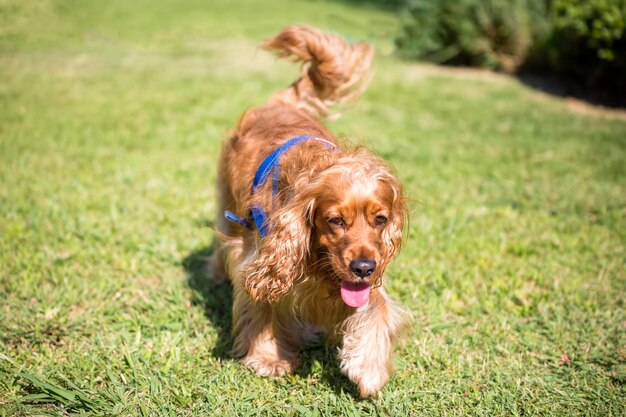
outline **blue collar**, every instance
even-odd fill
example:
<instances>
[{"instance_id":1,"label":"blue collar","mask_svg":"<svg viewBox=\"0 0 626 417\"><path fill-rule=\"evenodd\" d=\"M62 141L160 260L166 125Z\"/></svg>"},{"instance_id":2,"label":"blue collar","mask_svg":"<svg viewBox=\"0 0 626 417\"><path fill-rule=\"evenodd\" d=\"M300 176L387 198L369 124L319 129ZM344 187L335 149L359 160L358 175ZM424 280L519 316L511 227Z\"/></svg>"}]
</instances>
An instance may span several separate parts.
<instances>
[{"instance_id":1,"label":"blue collar","mask_svg":"<svg viewBox=\"0 0 626 417\"><path fill-rule=\"evenodd\" d=\"M329 141L320 137L305 135L301 135L288 140L282 145L275 150L262 161L257 170L253 181L251 194L255 194L265 183L273 169L272 190L272 197L274 198L278 192L279 166L281 155L300 142L308 140L316 140L322 142L329 148L334 148L336 145ZM247 218L240 217L229 211L225 211L224 214L226 219L241 225L249 229L253 228L251 220L253 221L262 237L266 236L268 232L267 215L260 205L256 204L251 208L251 215Z\"/></svg>"}]
</instances>

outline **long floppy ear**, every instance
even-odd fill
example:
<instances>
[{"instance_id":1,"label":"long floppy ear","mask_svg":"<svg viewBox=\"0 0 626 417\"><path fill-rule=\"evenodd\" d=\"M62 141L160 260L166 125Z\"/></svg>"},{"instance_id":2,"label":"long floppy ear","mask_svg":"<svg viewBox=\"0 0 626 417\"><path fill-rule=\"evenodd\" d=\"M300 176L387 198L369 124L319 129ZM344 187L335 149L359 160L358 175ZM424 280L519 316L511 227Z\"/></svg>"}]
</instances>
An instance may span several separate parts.
<instances>
[{"instance_id":1,"label":"long floppy ear","mask_svg":"<svg viewBox=\"0 0 626 417\"><path fill-rule=\"evenodd\" d=\"M386 259L389 261L398 254L402 241L403 233L403 224L408 218L408 210L406 202L403 196L402 186L394 176L390 175L383 181L392 189L393 193L392 211L390 217L390 221L383 232L383 238L386 248Z\"/></svg>"},{"instance_id":2,"label":"long floppy ear","mask_svg":"<svg viewBox=\"0 0 626 417\"><path fill-rule=\"evenodd\" d=\"M273 213L270 219L268 235L262 239L258 247L256 257L243 271L244 281L244 286L253 301L273 303L287 294L293 286L294 282L304 274L310 251L311 229L311 220L313 201L293 201Z\"/></svg>"}]
</instances>

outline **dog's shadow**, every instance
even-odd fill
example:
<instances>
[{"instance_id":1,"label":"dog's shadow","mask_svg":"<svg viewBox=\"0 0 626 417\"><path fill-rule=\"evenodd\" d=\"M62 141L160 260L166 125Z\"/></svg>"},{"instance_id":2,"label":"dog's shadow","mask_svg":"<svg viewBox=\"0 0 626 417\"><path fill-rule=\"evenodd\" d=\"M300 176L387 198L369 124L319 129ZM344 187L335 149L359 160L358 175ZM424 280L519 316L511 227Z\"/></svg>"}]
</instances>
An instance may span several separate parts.
<instances>
[{"instance_id":1,"label":"dog's shadow","mask_svg":"<svg viewBox=\"0 0 626 417\"><path fill-rule=\"evenodd\" d=\"M231 348L230 331L232 323L232 288L229 282L221 283L213 279L211 267L211 258L215 250L215 242L209 246L194 251L184 258L183 266L187 274L187 284L193 290L192 305L201 307L206 316L218 333L218 338L211 352L213 357L225 359L230 357L229 353Z\"/></svg>"},{"instance_id":2,"label":"dog's shadow","mask_svg":"<svg viewBox=\"0 0 626 417\"><path fill-rule=\"evenodd\" d=\"M232 346L230 330L232 326L232 288L229 282L221 283L213 279L210 262L211 257L215 250L215 242L209 246L194 251L185 257L182 264L187 274L187 283L193 291L192 304L202 308L206 317L218 332L218 338L211 351L212 356L222 359L231 359L230 351ZM303 350L300 355L300 363L294 374L314 384L323 384L333 389L336 394L346 393L358 398L358 391L355 385L344 375L340 372L336 346L321 344Z\"/></svg>"}]
</instances>

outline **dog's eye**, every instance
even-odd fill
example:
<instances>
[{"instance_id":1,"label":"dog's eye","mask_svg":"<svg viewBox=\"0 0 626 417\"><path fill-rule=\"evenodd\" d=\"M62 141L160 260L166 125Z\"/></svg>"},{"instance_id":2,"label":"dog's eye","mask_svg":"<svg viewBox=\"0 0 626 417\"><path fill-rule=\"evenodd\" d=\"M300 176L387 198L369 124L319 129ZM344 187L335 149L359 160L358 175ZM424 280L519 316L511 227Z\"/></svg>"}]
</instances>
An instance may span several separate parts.
<instances>
[{"instance_id":1,"label":"dog's eye","mask_svg":"<svg viewBox=\"0 0 626 417\"><path fill-rule=\"evenodd\" d=\"M344 226L344 220L340 217L333 217L328 220L329 223L335 226Z\"/></svg>"},{"instance_id":2,"label":"dog's eye","mask_svg":"<svg viewBox=\"0 0 626 417\"><path fill-rule=\"evenodd\" d=\"M378 226L381 226L386 224L388 220L387 217L383 216L376 216L375 220L375 224Z\"/></svg>"}]
</instances>

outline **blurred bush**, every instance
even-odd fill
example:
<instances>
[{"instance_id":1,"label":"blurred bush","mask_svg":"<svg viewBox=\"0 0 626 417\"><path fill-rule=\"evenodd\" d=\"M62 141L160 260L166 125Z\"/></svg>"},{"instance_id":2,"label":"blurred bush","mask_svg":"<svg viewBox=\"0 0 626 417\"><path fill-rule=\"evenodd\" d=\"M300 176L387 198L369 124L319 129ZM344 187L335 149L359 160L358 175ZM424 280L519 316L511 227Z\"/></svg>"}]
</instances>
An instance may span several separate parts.
<instances>
[{"instance_id":1,"label":"blurred bush","mask_svg":"<svg viewBox=\"0 0 626 417\"><path fill-rule=\"evenodd\" d=\"M626 76L626 0L404 0L402 30L396 41L400 53L405 56L441 63L484 67L513 73L521 68L549 69L565 76L588 88L617 88L617 94L625 94Z\"/></svg>"},{"instance_id":2,"label":"blurred bush","mask_svg":"<svg viewBox=\"0 0 626 417\"><path fill-rule=\"evenodd\" d=\"M622 0L554 0L552 5L555 34L559 41L564 42L566 47L573 49L593 51L597 58L606 61L614 61L623 50L618 50L620 40L623 43L626 18L626 1Z\"/></svg>"},{"instance_id":3,"label":"blurred bush","mask_svg":"<svg viewBox=\"0 0 626 417\"><path fill-rule=\"evenodd\" d=\"M485 67L510 72L515 70L526 60L534 39L544 37L548 26L545 0L410 0L405 3L402 34L397 38L397 44L402 54L439 63L447 63Z\"/></svg>"},{"instance_id":4,"label":"blurred bush","mask_svg":"<svg viewBox=\"0 0 626 417\"><path fill-rule=\"evenodd\" d=\"M543 51L537 51L537 59L530 62L531 65L543 65L551 69L580 81L590 88L601 87L616 87L624 95L626 84L626 0L553 0L551 7L551 18L553 22L553 28L549 42Z\"/></svg>"}]
</instances>

